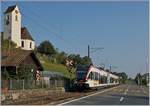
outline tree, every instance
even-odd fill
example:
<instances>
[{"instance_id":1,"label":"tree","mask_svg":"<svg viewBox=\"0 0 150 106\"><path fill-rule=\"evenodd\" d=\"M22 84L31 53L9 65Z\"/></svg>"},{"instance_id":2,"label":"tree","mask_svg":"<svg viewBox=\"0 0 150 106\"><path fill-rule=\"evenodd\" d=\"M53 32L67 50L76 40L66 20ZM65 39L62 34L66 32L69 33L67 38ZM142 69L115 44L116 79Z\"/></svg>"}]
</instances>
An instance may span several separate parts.
<instances>
[{"instance_id":1,"label":"tree","mask_svg":"<svg viewBox=\"0 0 150 106\"><path fill-rule=\"evenodd\" d=\"M89 58L87 57L89 56L80 57L80 55L79 54L75 55L77 54L71 54L67 57L70 59L74 61L73 67L75 68L77 65L88 65L92 63L91 59Z\"/></svg>"},{"instance_id":2,"label":"tree","mask_svg":"<svg viewBox=\"0 0 150 106\"><path fill-rule=\"evenodd\" d=\"M112 73L120 77L119 78L119 79L121 83L126 83L126 82L128 78L127 74L124 72L119 73L115 72Z\"/></svg>"},{"instance_id":3,"label":"tree","mask_svg":"<svg viewBox=\"0 0 150 106\"><path fill-rule=\"evenodd\" d=\"M61 53L57 53L56 56L55 56L58 63L65 65L65 61L67 58L67 54L64 52L59 52Z\"/></svg>"},{"instance_id":4,"label":"tree","mask_svg":"<svg viewBox=\"0 0 150 106\"><path fill-rule=\"evenodd\" d=\"M79 55L71 54L67 57L70 61L71 60L74 62L73 67L75 68L79 61L77 61L79 60L77 59L81 57Z\"/></svg>"},{"instance_id":5,"label":"tree","mask_svg":"<svg viewBox=\"0 0 150 106\"><path fill-rule=\"evenodd\" d=\"M120 73L120 75L122 79L122 83L126 83L128 77L127 76L125 72L121 72L123 73Z\"/></svg>"},{"instance_id":6,"label":"tree","mask_svg":"<svg viewBox=\"0 0 150 106\"><path fill-rule=\"evenodd\" d=\"M29 64L31 65L21 65L18 70L18 79L27 79L25 80L29 79L28 80L34 79L34 72L32 72L33 68L33 64Z\"/></svg>"},{"instance_id":7,"label":"tree","mask_svg":"<svg viewBox=\"0 0 150 106\"><path fill-rule=\"evenodd\" d=\"M88 65L92 63L92 61L88 56L84 56L82 59L82 65Z\"/></svg>"},{"instance_id":8,"label":"tree","mask_svg":"<svg viewBox=\"0 0 150 106\"><path fill-rule=\"evenodd\" d=\"M140 85L142 81L142 77L140 73L137 73L136 77L135 78L136 83L139 85Z\"/></svg>"},{"instance_id":9,"label":"tree","mask_svg":"<svg viewBox=\"0 0 150 106\"><path fill-rule=\"evenodd\" d=\"M41 44L37 47L37 51L40 53L50 56L56 53L56 51L53 45L48 41L45 41L41 42Z\"/></svg>"},{"instance_id":10,"label":"tree","mask_svg":"<svg viewBox=\"0 0 150 106\"><path fill-rule=\"evenodd\" d=\"M148 75L148 73L146 74L140 75L142 74L138 73L137 74L135 78L136 83L139 85L147 85L148 83L147 79Z\"/></svg>"},{"instance_id":11,"label":"tree","mask_svg":"<svg viewBox=\"0 0 150 106\"><path fill-rule=\"evenodd\" d=\"M13 42L13 41L6 39L5 40L1 39L1 48L2 52L4 50L12 50L16 49L16 45L17 47L16 43Z\"/></svg>"}]
</instances>

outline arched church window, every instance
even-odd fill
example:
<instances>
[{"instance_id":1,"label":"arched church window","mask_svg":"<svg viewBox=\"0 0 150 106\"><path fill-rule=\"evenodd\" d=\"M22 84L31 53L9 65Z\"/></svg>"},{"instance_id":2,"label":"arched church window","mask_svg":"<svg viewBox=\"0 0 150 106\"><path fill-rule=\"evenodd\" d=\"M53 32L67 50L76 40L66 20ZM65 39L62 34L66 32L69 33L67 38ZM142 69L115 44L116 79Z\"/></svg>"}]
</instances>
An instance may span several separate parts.
<instances>
[{"instance_id":1,"label":"arched church window","mask_svg":"<svg viewBox=\"0 0 150 106\"><path fill-rule=\"evenodd\" d=\"M21 44L22 47L24 47L24 41L22 41Z\"/></svg>"},{"instance_id":2,"label":"arched church window","mask_svg":"<svg viewBox=\"0 0 150 106\"><path fill-rule=\"evenodd\" d=\"M9 15L6 15L6 21L5 22L7 26L9 23Z\"/></svg>"},{"instance_id":3,"label":"arched church window","mask_svg":"<svg viewBox=\"0 0 150 106\"><path fill-rule=\"evenodd\" d=\"M32 48L32 42L30 42L30 48Z\"/></svg>"},{"instance_id":4,"label":"arched church window","mask_svg":"<svg viewBox=\"0 0 150 106\"><path fill-rule=\"evenodd\" d=\"M7 15L6 18L6 20L9 20L9 15Z\"/></svg>"},{"instance_id":5,"label":"arched church window","mask_svg":"<svg viewBox=\"0 0 150 106\"><path fill-rule=\"evenodd\" d=\"M16 14L15 19L17 22L18 20L18 16Z\"/></svg>"}]
</instances>

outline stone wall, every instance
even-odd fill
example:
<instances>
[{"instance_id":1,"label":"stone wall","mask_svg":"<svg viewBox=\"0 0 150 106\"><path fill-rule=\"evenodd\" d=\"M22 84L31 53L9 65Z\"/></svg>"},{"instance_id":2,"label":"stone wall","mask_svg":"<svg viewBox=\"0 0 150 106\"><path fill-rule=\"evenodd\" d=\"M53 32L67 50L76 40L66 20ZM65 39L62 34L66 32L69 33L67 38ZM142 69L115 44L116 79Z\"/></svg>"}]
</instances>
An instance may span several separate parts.
<instances>
[{"instance_id":1,"label":"stone wall","mask_svg":"<svg viewBox=\"0 0 150 106\"><path fill-rule=\"evenodd\" d=\"M1 100L2 102L5 101L15 100L20 99L24 99L32 97L48 95L48 94L51 95L55 93L65 92L65 89L62 87L56 87L58 88L48 89L38 89L24 90L12 90L7 93L2 93L1 96Z\"/></svg>"}]
</instances>

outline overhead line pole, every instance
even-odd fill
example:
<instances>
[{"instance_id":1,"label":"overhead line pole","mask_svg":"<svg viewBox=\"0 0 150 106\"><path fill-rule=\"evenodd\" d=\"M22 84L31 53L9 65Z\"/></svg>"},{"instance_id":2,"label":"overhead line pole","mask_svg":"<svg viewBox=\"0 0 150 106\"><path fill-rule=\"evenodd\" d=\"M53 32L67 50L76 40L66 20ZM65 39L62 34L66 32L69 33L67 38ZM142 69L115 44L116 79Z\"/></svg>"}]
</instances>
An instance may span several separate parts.
<instances>
[{"instance_id":1,"label":"overhead line pole","mask_svg":"<svg viewBox=\"0 0 150 106\"><path fill-rule=\"evenodd\" d=\"M88 44L88 58L90 58L90 46Z\"/></svg>"}]
</instances>

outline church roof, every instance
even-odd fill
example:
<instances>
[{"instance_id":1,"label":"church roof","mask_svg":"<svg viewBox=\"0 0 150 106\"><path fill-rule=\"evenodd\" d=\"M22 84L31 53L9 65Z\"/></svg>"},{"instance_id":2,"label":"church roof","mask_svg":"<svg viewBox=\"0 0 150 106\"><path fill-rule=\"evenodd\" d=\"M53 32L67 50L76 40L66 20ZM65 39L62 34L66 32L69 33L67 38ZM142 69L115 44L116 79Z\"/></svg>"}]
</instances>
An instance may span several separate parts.
<instances>
[{"instance_id":1,"label":"church roof","mask_svg":"<svg viewBox=\"0 0 150 106\"><path fill-rule=\"evenodd\" d=\"M21 30L21 39L26 39L34 41L30 33L29 32L26 27L22 27Z\"/></svg>"},{"instance_id":2,"label":"church roof","mask_svg":"<svg viewBox=\"0 0 150 106\"><path fill-rule=\"evenodd\" d=\"M14 6L9 6L5 12L4 11L5 14L11 12L15 9L16 5L12 5Z\"/></svg>"}]
</instances>

